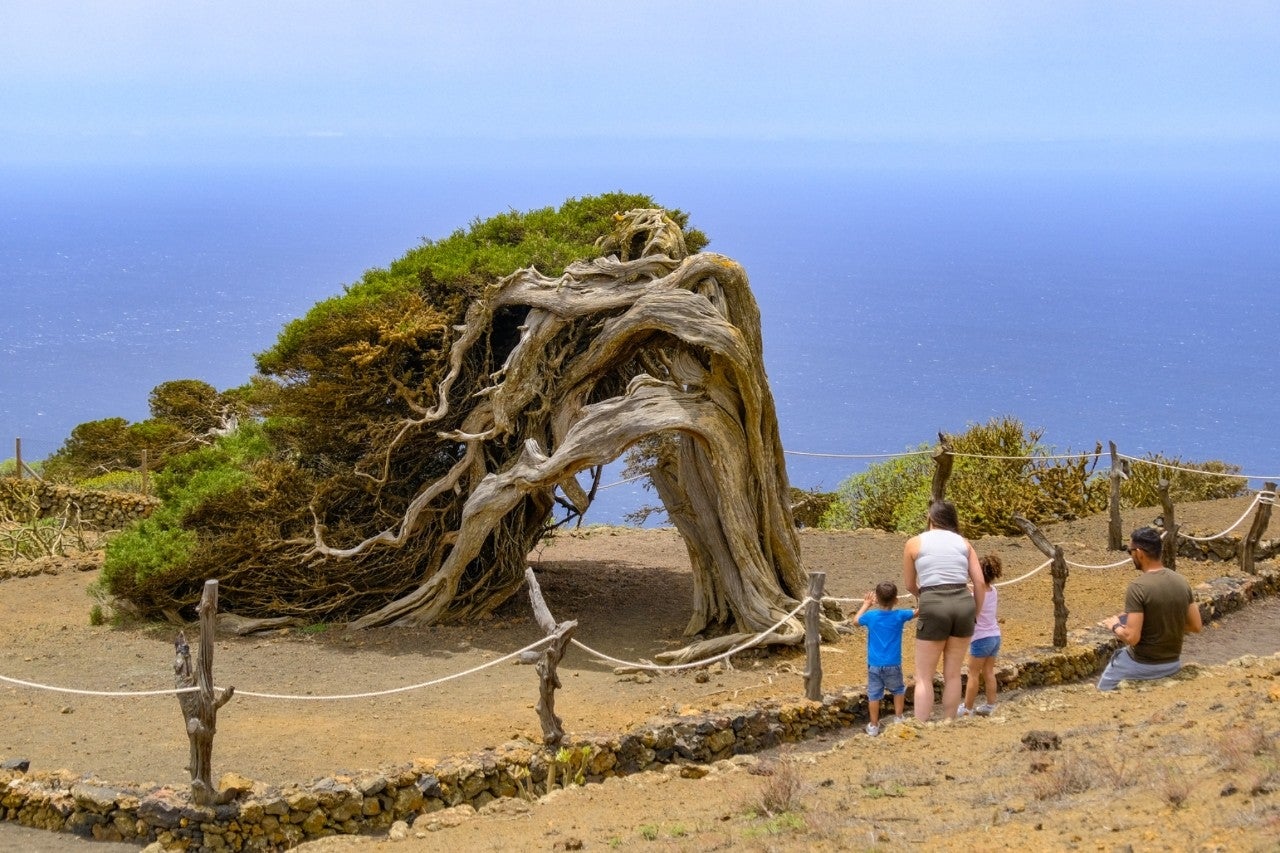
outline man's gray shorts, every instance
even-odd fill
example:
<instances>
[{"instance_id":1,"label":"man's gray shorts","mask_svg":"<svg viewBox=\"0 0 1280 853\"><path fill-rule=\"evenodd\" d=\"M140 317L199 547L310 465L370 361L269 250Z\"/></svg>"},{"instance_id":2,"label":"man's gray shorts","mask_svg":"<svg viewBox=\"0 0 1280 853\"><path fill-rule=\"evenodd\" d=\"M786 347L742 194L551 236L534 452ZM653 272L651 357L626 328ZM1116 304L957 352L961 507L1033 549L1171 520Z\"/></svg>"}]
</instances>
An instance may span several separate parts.
<instances>
[{"instance_id":1,"label":"man's gray shorts","mask_svg":"<svg viewBox=\"0 0 1280 853\"><path fill-rule=\"evenodd\" d=\"M1132 656L1130 647L1125 646L1117 650L1103 672L1097 685L1099 690L1108 691L1116 689L1121 680L1152 680L1172 676L1181 669L1181 660L1164 663L1150 664L1136 661Z\"/></svg>"}]
</instances>

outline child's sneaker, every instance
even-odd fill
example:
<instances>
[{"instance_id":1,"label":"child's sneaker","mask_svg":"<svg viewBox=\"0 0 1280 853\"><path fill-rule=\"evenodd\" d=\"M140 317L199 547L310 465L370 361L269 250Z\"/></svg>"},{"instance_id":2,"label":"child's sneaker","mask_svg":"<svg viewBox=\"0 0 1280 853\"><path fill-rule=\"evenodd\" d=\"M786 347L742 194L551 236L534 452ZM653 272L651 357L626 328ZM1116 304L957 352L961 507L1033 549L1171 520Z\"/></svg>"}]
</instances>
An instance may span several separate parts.
<instances>
[{"instance_id":1,"label":"child's sneaker","mask_svg":"<svg viewBox=\"0 0 1280 853\"><path fill-rule=\"evenodd\" d=\"M868 735L874 737L880 735L880 727L876 724L868 723L866 727L866 731Z\"/></svg>"},{"instance_id":2,"label":"child's sneaker","mask_svg":"<svg viewBox=\"0 0 1280 853\"><path fill-rule=\"evenodd\" d=\"M956 717L960 718L971 715L976 713L968 708L962 703L957 710Z\"/></svg>"},{"instance_id":3,"label":"child's sneaker","mask_svg":"<svg viewBox=\"0 0 1280 853\"><path fill-rule=\"evenodd\" d=\"M896 715L892 718L892 722L896 724L900 724L905 723L906 719L905 715Z\"/></svg>"},{"instance_id":4,"label":"child's sneaker","mask_svg":"<svg viewBox=\"0 0 1280 853\"><path fill-rule=\"evenodd\" d=\"M982 716L989 716L996 710L997 705L993 704L983 703L976 707L972 713Z\"/></svg>"}]
</instances>

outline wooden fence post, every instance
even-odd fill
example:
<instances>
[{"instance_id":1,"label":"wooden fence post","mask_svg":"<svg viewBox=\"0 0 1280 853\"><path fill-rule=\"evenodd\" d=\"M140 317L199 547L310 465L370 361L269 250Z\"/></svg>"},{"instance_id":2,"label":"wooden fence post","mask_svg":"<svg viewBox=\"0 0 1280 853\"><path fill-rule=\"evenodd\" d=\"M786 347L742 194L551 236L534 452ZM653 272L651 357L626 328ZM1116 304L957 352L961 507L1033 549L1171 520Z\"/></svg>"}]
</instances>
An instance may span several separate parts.
<instances>
[{"instance_id":1,"label":"wooden fence post","mask_svg":"<svg viewBox=\"0 0 1280 853\"><path fill-rule=\"evenodd\" d=\"M198 611L200 619L200 645L196 670L192 671L189 648L184 634L180 633L175 643L176 655L174 666L176 683L179 688L198 687L197 691L177 694L186 725L190 748L188 769L191 775L192 801L199 806L217 805L217 796L212 780L212 751L217 711L232 698L234 687L228 687L220 697L215 695L212 672L218 590L218 581L210 580L205 583Z\"/></svg>"},{"instance_id":2,"label":"wooden fence post","mask_svg":"<svg viewBox=\"0 0 1280 853\"><path fill-rule=\"evenodd\" d=\"M1123 538L1122 523L1120 510L1121 492L1121 481L1125 474L1125 470L1121 463L1115 441L1109 442L1111 463L1110 478L1110 493L1109 508L1110 516L1108 532L1108 549L1114 551L1124 550L1125 544Z\"/></svg>"},{"instance_id":3,"label":"wooden fence post","mask_svg":"<svg viewBox=\"0 0 1280 853\"><path fill-rule=\"evenodd\" d=\"M23 477L23 466L22 455L21 438L15 438L15 448L16 476L20 481Z\"/></svg>"},{"instance_id":4,"label":"wooden fence post","mask_svg":"<svg viewBox=\"0 0 1280 853\"><path fill-rule=\"evenodd\" d=\"M939 446L933 455L935 466L931 488L931 501L939 501L944 499L946 486L951 473L954 462L950 441L946 435L938 432Z\"/></svg>"},{"instance_id":5,"label":"wooden fence post","mask_svg":"<svg viewBox=\"0 0 1280 853\"><path fill-rule=\"evenodd\" d=\"M821 604L826 576L824 572L810 572L805 613L805 631L806 669L804 673L805 697L816 702L821 700L822 669L820 652Z\"/></svg>"},{"instance_id":6,"label":"wooden fence post","mask_svg":"<svg viewBox=\"0 0 1280 853\"><path fill-rule=\"evenodd\" d=\"M1161 556L1163 565L1172 570L1176 570L1178 525L1175 518L1175 508L1169 494L1170 484L1167 479L1161 478L1158 482L1158 490L1163 512L1163 525L1165 533L1162 543L1162 551Z\"/></svg>"},{"instance_id":7,"label":"wooden fence post","mask_svg":"<svg viewBox=\"0 0 1280 853\"><path fill-rule=\"evenodd\" d=\"M1276 483L1268 481L1264 483L1264 492L1271 493L1270 497L1260 495L1259 502L1249 532L1241 544L1240 557L1241 570L1250 574L1256 574L1256 568L1254 564L1254 554L1256 547L1268 525L1271 513L1271 508L1275 500Z\"/></svg>"},{"instance_id":8,"label":"wooden fence post","mask_svg":"<svg viewBox=\"0 0 1280 853\"><path fill-rule=\"evenodd\" d=\"M536 669L540 677L539 698L536 708L542 727L544 745L555 746L562 742L564 735L561 719L554 712L554 691L562 686L556 671L558 665L577 625L577 621L568 621L557 624L552 616L544 599L532 568L526 566L525 575L535 619L551 641L536 661Z\"/></svg>"},{"instance_id":9,"label":"wooden fence post","mask_svg":"<svg viewBox=\"0 0 1280 853\"><path fill-rule=\"evenodd\" d=\"M1069 572L1061 546L1052 545L1032 522L1015 514L1012 519L1026 534L1040 551L1052 560L1051 573L1053 580L1054 625L1053 634L1053 644L1055 648L1064 648L1067 643L1067 620L1069 613L1065 599L1065 587Z\"/></svg>"}]
</instances>

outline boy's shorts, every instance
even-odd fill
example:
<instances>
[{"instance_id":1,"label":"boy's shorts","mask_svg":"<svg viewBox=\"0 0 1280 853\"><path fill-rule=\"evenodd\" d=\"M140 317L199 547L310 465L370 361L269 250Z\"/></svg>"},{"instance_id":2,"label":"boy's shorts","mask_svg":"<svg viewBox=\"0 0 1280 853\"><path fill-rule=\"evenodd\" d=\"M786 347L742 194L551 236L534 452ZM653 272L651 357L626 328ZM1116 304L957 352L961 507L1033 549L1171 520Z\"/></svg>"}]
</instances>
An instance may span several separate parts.
<instances>
[{"instance_id":1,"label":"boy's shorts","mask_svg":"<svg viewBox=\"0 0 1280 853\"><path fill-rule=\"evenodd\" d=\"M906 694L901 664L891 666L868 666L868 700L873 701L880 701L887 692L894 696Z\"/></svg>"},{"instance_id":2,"label":"boy's shorts","mask_svg":"<svg viewBox=\"0 0 1280 853\"><path fill-rule=\"evenodd\" d=\"M997 635L971 640L969 652L971 657L976 658L985 658L994 657L998 654L1001 644L1001 635Z\"/></svg>"}]
</instances>

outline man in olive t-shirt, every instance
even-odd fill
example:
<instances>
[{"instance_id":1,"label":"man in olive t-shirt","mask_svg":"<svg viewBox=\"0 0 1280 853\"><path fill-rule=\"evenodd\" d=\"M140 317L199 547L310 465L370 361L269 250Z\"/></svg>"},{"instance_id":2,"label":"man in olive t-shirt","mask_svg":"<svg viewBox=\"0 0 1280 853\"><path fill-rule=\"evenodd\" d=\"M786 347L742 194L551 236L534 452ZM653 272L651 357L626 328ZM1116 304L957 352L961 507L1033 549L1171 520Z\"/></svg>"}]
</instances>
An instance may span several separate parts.
<instances>
[{"instance_id":1,"label":"man in olive t-shirt","mask_svg":"<svg viewBox=\"0 0 1280 853\"><path fill-rule=\"evenodd\" d=\"M1162 678L1175 674L1181 667L1180 658L1184 634L1188 631L1198 633L1202 627L1201 613L1186 579L1163 566L1161 558L1161 534L1153 528L1144 526L1131 533L1129 553L1140 574L1128 587L1125 598L1125 611L1098 623L1116 635L1122 644L1105 669L1098 683L1098 690L1114 690L1120 681L1130 679L1142 680Z\"/></svg>"}]
</instances>

